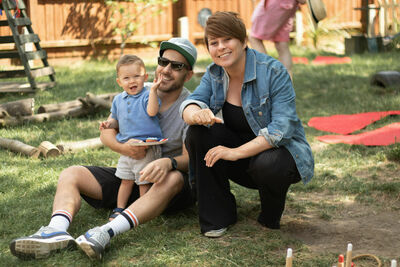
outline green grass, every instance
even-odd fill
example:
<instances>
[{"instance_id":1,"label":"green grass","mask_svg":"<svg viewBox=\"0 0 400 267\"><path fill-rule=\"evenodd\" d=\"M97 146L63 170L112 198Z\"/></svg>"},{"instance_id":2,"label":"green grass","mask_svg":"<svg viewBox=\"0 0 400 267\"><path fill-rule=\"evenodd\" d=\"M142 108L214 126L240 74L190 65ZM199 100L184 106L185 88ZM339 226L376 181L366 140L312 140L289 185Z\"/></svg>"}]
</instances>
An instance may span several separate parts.
<instances>
[{"instance_id":1,"label":"green grass","mask_svg":"<svg viewBox=\"0 0 400 267\"><path fill-rule=\"evenodd\" d=\"M45 260L26 262L21 261L11 255L8 245L13 238L34 233L42 225L47 225L59 172L71 165L93 165L116 166L119 155L106 148L78 152L47 159L33 159L2 149L0 151L0 266L186 266L285 266L286 248L291 247L294 251L294 266L330 266L337 260L337 253L333 251L314 252L304 243L288 234L290 220L309 215L312 210L317 210L316 218L329 222L341 213L344 204L337 199L351 198L361 205L372 206L378 210L397 210L400 192L400 179L398 173L400 166L400 144L384 147L370 147L343 145L325 145L316 140L317 136L327 134L306 126L310 117L373 111L398 110L400 106L400 88L382 89L369 86L370 76L379 70L400 70L400 52L387 53L352 55L352 64L329 66L295 65L293 70L298 113L304 125L307 137L313 148L316 166L314 179L306 186L300 183L290 188L281 231L268 231L259 226L256 221L259 209L258 193L232 184L232 189L237 198L239 220L226 237L214 240L202 237L199 232L196 207L175 215L162 216L112 240L111 247L102 262L92 262L79 250L70 251L57 254ZM35 109L43 104L67 101L84 96L87 91L96 94L120 91L115 82L114 62L93 61L69 66L56 66L57 87L32 95L6 94L0 95L0 103L31 97L35 97ZM37 147L44 139L56 144L62 141L76 141L99 136L98 123L109 115L107 110L88 117L67 119L51 122L32 124L9 128L0 128L0 137L16 139ZM106 222L108 211L91 209L85 202L68 231L76 237L92 227ZM371 125L366 129L371 130L400 120L399 116L393 116ZM302 49L295 52L295 56L307 56L311 61L317 52ZM201 78L193 78L186 86L193 90ZM210 63L210 59L202 59L199 64L203 67ZM315 199L320 195L327 196L321 202ZM155 66L149 65L148 72L154 71ZM391 259L380 257L387 264ZM337 246L345 248L346 242Z\"/></svg>"}]
</instances>

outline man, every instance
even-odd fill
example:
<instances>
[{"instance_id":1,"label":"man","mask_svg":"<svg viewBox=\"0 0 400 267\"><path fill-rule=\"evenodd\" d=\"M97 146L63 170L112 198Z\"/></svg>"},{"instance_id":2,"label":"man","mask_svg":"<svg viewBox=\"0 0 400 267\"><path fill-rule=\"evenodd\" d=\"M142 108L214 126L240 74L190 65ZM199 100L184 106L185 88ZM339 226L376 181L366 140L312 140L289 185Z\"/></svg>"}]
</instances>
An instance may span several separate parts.
<instances>
[{"instance_id":1,"label":"man","mask_svg":"<svg viewBox=\"0 0 400 267\"><path fill-rule=\"evenodd\" d=\"M30 236L15 239L10 244L10 249L13 255L25 259L35 259L47 257L53 252L73 246L77 244L89 257L99 259L103 257L105 247L113 236L120 234L152 219L164 212L175 211L185 208L194 203L193 197L186 172L188 167L188 156L183 143L187 128L179 114L180 105L190 93L183 85L193 76L193 67L197 58L196 48L188 40L181 38L174 38L161 43L156 74L162 75L162 82L159 87L157 93L162 103L158 114L161 128L165 137L169 138L168 142L162 146L162 153L163 157L148 164L142 171L141 180L154 183L147 193L140 198L138 187L134 187L128 203L133 203L113 220L105 225L91 229L75 240L67 231L72 219L79 211L82 197L92 206L96 208L114 208L116 204L119 185L121 180L115 176L115 168L91 166L72 166L64 170L60 174L53 205L53 211L49 225L40 228L38 232ZM146 151L146 147L132 146L128 143L119 143L116 139L117 132L113 129L102 130L100 137L103 143L114 151L136 159L144 158Z\"/></svg>"}]
</instances>

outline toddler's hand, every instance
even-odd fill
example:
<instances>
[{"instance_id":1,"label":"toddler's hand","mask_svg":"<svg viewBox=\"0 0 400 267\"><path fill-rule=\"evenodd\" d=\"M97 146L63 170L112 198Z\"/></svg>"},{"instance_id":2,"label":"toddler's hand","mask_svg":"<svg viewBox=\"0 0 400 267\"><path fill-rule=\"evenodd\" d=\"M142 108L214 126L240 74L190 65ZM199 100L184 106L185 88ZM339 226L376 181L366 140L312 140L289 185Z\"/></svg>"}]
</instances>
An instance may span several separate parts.
<instances>
[{"instance_id":1,"label":"toddler's hand","mask_svg":"<svg viewBox=\"0 0 400 267\"><path fill-rule=\"evenodd\" d=\"M110 124L112 124L108 121L102 121L104 122L100 122L99 129L100 131L105 129L109 129L110 128Z\"/></svg>"},{"instance_id":2,"label":"toddler's hand","mask_svg":"<svg viewBox=\"0 0 400 267\"><path fill-rule=\"evenodd\" d=\"M160 85L162 81L162 75L159 73L157 77L154 78L152 87L151 88L152 92L153 91L157 90Z\"/></svg>"}]
</instances>

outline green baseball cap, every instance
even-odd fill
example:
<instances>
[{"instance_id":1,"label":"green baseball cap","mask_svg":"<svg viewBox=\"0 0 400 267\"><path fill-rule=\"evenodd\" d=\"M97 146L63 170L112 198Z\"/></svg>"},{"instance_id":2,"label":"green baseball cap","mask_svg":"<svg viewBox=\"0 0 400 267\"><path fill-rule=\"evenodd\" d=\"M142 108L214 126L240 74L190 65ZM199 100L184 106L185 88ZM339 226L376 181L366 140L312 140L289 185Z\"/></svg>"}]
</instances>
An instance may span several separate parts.
<instances>
[{"instance_id":1,"label":"green baseball cap","mask_svg":"<svg viewBox=\"0 0 400 267\"><path fill-rule=\"evenodd\" d=\"M187 39L183 38L171 38L170 40L161 42L159 55L162 56L165 50L170 49L174 50L178 52L183 55L190 65L192 69L197 59L197 50L193 44Z\"/></svg>"}]
</instances>

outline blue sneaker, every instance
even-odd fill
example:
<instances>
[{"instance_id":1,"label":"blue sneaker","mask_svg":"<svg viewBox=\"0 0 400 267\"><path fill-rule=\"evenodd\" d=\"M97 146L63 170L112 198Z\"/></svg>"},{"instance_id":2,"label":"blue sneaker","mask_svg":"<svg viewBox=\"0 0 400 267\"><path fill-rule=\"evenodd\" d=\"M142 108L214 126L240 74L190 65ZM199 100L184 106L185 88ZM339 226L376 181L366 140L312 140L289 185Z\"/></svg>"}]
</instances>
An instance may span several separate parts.
<instances>
[{"instance_id":1,"label":"blue sneaker","mask_svg":"<svg viewBox=\"0 0 400 267\"><path fill-rule=\"evenodd\" d=\"M110 235L108 231L104 230L99 227L94 228L89 230L83 235L79 236L76 240L76 242L81 249L86 253L88 257L96 259L101 260L104 254L105 248L109 245L110 241Z\"/></svg>"},{"instance_id":2,"label":"blue sneaker","mask_svg":"<svg viewBox=\"0 0 400 267\"><path fill-rule=\"evenodd\" d=\"M40 259L49 257L51 253L59 251L63 249L72 248L77 246L74 239L71 235L66 232L57 230L49 226L45 226L40 228L35 234L25 237L18 238L11 241L10 246L11 253L15 256L22 259Z\"/></svg>"}]
</instances>

